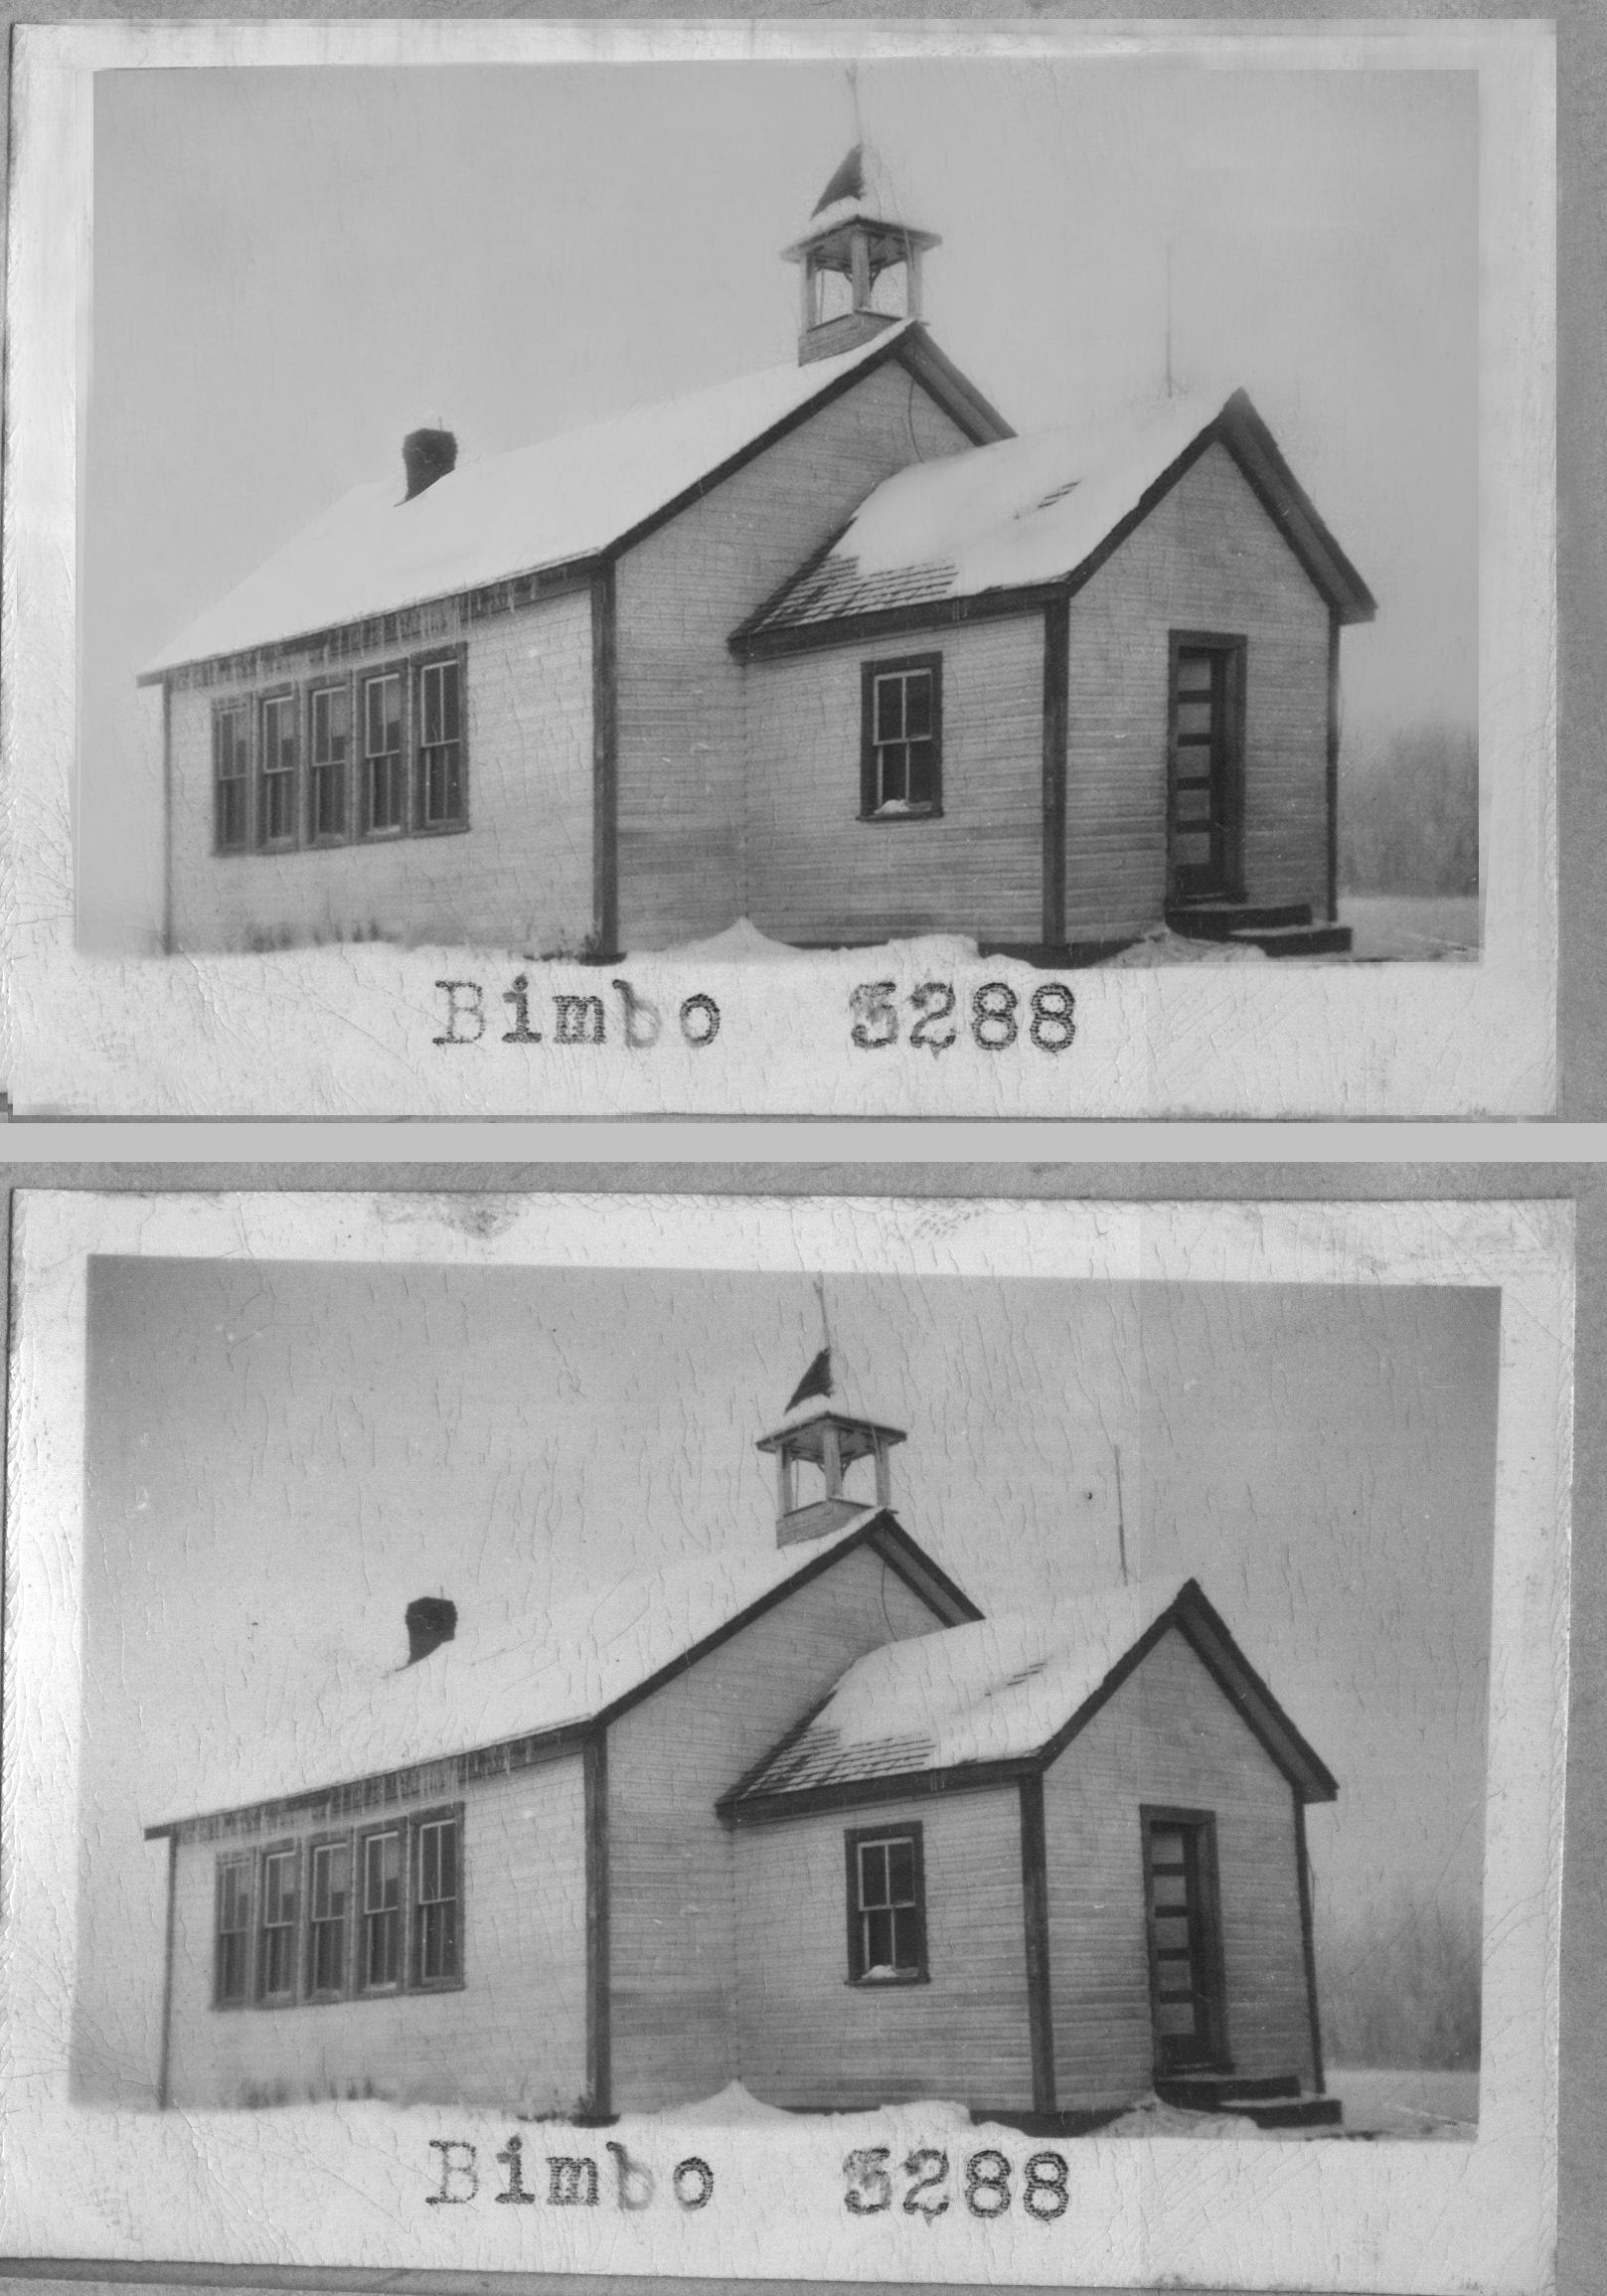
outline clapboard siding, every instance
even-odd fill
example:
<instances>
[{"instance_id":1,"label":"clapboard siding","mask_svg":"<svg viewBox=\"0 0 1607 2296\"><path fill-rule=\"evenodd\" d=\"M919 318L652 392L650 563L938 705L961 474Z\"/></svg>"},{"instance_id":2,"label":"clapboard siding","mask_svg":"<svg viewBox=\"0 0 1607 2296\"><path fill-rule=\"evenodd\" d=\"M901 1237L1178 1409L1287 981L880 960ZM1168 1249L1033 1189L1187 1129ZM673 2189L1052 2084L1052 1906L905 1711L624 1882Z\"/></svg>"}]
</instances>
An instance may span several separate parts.
<instances>
[{"instance_id":1,"label":"clapboard siding","mask_svg":"<svg viewBox=\"0 0 1607 2296\"><path fill-rule=\"evenodd\" d=\"M1071 600L1068 663L1066 889L1068 938L1088 940L1141 932L1161 921L1166 900L1166 821L1169 632L1176 627L1247 637L1244 816L1244 893L1252 904L1310 902L1320 916L1327 906L1327 720L1329 617L1326 605L1224 447L1211 445Z\"/></svg>"},{"instance_id":2,"label":"clapboard siding","mask_svg":"<svg viewBox=\"0 0 1607 2296\"><path fill-rule=\"evenodd\" d=\"M649 2109L716 2091L738 2074L735 2008L737 1984L731 1834L715 1817L715 1803L791 1725L822 1701L847 1666L874 1646L934 1630L941 1622L875 1555L861 1548L780 1602L610 1726L608 1754L611 2038L615 2110Z\"/></svg>"},{"instance_id":3,"label":"clapboard siding","mask_svg":"<svg viewBox=\"0 0 1607 2296\"><path fill-rule=\"evenodd\" d=\"M447 1992L273 2009L212 2009L215 1871L220 1848L255 1847L255 1837L181 1843L177 1861L170 2046L170 2102L182 2109L372 2094L403 2101L475 2102L540 2111L570 2111L583 2099L585 2087L585 1889L581 1764L571 1753L513 1774L385 1806L384 1817L463 1799L463 1987ZM263 1840L292 1839L290 1829L272 1827Z\"/></svg>"},{"instance_id":4,"label":"clapboard siding","mask_svg":"<svg viewBox=\"0 0 1607 2296\"><path fill-rule=\"evenodd\" d=\"M464 640L467 650L465 696L470 827L465 832L271 854L215 854L212 724L214 703L265 687L181 685L170 697L173 801L170 826L175 943L180 950L229 950L380 935L416 942L473 943L550 953L578 950L592 925L591 627L589 594L582 590L466 624L450 601L430 612L430 635L410 651ZM312 662L264 688L297 687L303 770L306 756L308 691L398 660L406 649L384 649L320 668Z\"/></svg>"},{"instance_id":5,"label":"clapboard siding","mask_svg":"<svg viewBox=\"0 0 1607 2296\"><path fill-rule=\"evenodd\" d=\"M748 907L744 846L744 676L725 644L732 630L836 532L875 485L912 461L957 451L969 441L902 366L889 361L804 421L623 557L618 566L618 866L621 945L657 947L723 928Z\"/></svg>"},{"instance_id":6,"label":"clapboard siding","mask_svg":"<svg viewBox=\"0 0 1607 2296\"><path fill-rule=\"evenodd\" d=\"M1153 2056L1139 1805L1172 1805L1215 1813L1227 1998L1226 2036L1238 2074L1312 2073L1293 1805L1290 1786L1177 1630L1168 1634L1046 1772L1045 1782L1050 1972L1057 2101L1061 2109L1095 2108L1128 2100L1153 2085Z\"/></svg>"},{"instance_id":7,"label":"clapboard siding","mask_svg":"<svg viewBox=\"0 0 1607 2296\"><path fill-rule=\"evenodd\" d=\"M750 2091L772 2103L850 2108L921 2097L956 2098L970 2104L1030 2110L1033 2104L1018 1789L1014 1785L743 1829L737 1840L738 1925L742 1999L740 2076ZM929 1983L905 1986L859 1986L848 1982L845 1831L914 1819L922 1826Z\"/></svg>"},{"instance_id":8,"label":"clapboard siding","mask_svg":"<svg viewBox=\"0 0 1607 2296\"><path fill-rule=\"evenodd\" d=\"M854 942L933 929L1022 944L1042 938L1044 616L1039 612L770 661L749 666L748 847L752 917L766 933L785 940ZM862 665L933 650L942 653L942 817L927 821L862 822L861 806Z\"/></svg>"}]
</instances>

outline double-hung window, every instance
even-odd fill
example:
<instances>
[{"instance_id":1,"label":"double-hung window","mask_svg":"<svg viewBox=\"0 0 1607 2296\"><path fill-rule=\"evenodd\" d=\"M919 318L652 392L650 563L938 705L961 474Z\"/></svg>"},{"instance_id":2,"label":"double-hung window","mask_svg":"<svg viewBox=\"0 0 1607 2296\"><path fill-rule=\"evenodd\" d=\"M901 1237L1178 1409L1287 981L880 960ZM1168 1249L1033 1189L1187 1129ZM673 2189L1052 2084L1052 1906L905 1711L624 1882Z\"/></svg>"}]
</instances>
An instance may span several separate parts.
<instances>
[{"instance_id":1,"label":"double-hung window","mask_svg":"<svg viewBox=\"0 0 1607 2296\"><path fill-rule=\"evenodd\" d=\"M927 1977L925 1901L921 1828L914 1824L893 1828L852 1831L847 1834L849 1978L856 1983L919 1982Z\"/></svg>"},{"instance_id":2,"label":"double-hung window","mask_svg":"<svg viewBox=\"0 0 1607 2296\"><path fill-rule=\"evenodd\" d=\"M421 828L438 829L461 823L466 816L461 730L461 681L459 660L453 657L423 664L418 673L419 759L418 821Z\"/></svg>"},{"instance_id":3,"label":"double-hung window","mask_svg":"<svg viewBox=\"0 0 1607 2296\"><path fill-rule=\"evenodd\" d=\"M347 834L348 781L351 740L351 689L345 684L313 690L310 708L309 800L308 834L311 841L342 840Z\"/></svg>"},{"instance_id":4,"label":"double-hung window","mask_svg":"<svg viewBox=\"0 0 1607 2296\"><path fill-rule=\"evenodd\" d=\"M267 1851L262 1856L261 1916L258 1998L265 2003L290 2001L294 1999L299 1854L295 1848Z\"/></svg>"},{"instance_id":5,"label":"double-hung window","mask_svg":"<svg viewBox=\"0 0 1607 2296\"><path fill-rule=\"evenodd\" d=\"M250 842L249 792L250 788L249 755L250 709L247 701L220 705L214 713L215 844L219 853L246 851Z\"/></svg>"},{"instance_id":6,"label":"double-hung window","mask_svg":"<svg viewBox=\"0 0 1607 2296\"><path fill-rule=\"evenodd\" d=\"M362 1880L361 1989L369 1992L395 1989L401 1985L402 1970L402 1833L398 1827L364 1836L361 1846Z\"/></svg>"},{"instance_id":7,"label":"double-hung window","mask_svg":"<svg viewBox=\"0 0 1607 2296\"><path fill-rule=\"evenodd\" d=\"M313 1996L334 1996L345 1992L347 1965L347 1920L350 1886L351 1846L345 1840L313 1845L310 1864L308 1990Z\"/></svg>"},{"instance_id":8,"label":"double-hung window","mask_svg":"<svg viewBox=\"0 0 1607 2296\"><path fill-rule=\"evenodd\" d=\"M367 677L363 683L364 745L363 768L365 833L371 836L402 834L406 826L406 776L402 730L403 675L400 670Z\"/></svg>"},{"instance_id":9,"label":"double-hung window","mask_svg":"<svg viewBox=\"0 0 1607 2296\"><path fill-rule=\"evenodd\" d=\"M413 1983L423 1986L452 1983L459 1978L459 1825L455 1815L421 1821L415 1832L415 1888L413 1934Z\"/></svg>"},{"instance_id":10,"label":"double-hung window","mask_svg":"<svg viewBox=\"0 0 1607 2296\"><path fill-rule=\"evenodd\" d=\"M214 1997L218 2007L241 2006L248 2000L251 1917L251 1861L247 1856L221 1859L217 1875L217 1920Z\"/></svg>"},{"instance_id":11,"label":"double-hung window","mask_svg":"<svg viewBox=\"0 0 1607 2296\"><path fill-rule=\"evenodd\" d=\"M261 734L258 841L263 848L287 847L296 842L295 803L297 751L295 695L287 693L265 698L261 705Z\"/></svg>"},{"instance_id":12,"label":"double-hung window","mask_svg":"<svg viewBox=\"0 0 1607 2296\"><path fill-rule=\"evenodd\" d=\"M941 813L941 657L940 653L865 664L862 673L862 817L877 820L928 817Z\"/></svg>"}]
</instances>

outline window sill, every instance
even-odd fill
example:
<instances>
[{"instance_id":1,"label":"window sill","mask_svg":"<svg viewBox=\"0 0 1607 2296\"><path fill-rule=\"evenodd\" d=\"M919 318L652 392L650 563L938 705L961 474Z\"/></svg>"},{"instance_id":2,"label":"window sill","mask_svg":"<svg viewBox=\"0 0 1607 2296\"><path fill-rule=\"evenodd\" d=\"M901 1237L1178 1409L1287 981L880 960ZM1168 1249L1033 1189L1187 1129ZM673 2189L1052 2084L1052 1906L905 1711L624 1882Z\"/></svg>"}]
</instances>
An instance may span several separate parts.
<instances>
[{"instance_id":1,"label":"window sill","mask_svg":"<svg viewBox=\"0 0 1607 2296\"><path fill-rule=\"evenodd\" d=\"M420 824L411 834L421 838L432 838L466 833L471 825L467 819L434 824Z\"/></svg>"},{"instance_id":2,"label":"window sill","mask_svg":"<svg viewBox=\"0 0 1607 2296\"><path fill-rule=\"evenodd\" d=\"M881 826L897 826L915 823L924 823L943 818L943 809L940 804L897 811L881 810L873 812L861 812L857 817L862 824Z\"/></svg>"},{"instance_id":3,"label":"window sill","mask_svg":"<svg viewBox=\"0 0 1607 2296\"><path fill-rule=\"evenodd\" d=\"M923 1971L884 1977L862 1976L849 1978L845 1982L849 1989L869 1993L891 1992L930 1984L929 1972Z\"/></svg>"}]
</instances>

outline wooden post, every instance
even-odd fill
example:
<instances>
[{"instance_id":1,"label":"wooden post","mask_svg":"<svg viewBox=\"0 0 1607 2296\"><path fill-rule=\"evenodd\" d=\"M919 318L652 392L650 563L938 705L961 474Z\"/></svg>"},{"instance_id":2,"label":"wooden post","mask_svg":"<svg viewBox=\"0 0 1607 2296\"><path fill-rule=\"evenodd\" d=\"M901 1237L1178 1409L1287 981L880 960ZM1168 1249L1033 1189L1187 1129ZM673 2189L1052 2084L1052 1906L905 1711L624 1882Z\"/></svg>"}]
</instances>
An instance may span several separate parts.
<instances>
[{"instance_id":1,"label":"wooden post","mask_svg":"<svg viewBox=\"0 0 1607 2296\"><path fill-rule=\"evenodd\" d=\"M1042 1773L1036 1771L1020 1779L1020 1821L1025 1919L1029 2028L1035 2113L1048 2115L1057 2111L1054 2071L1044 1791Z\"/></svg>"},{"instance_id":2,"label":"wooden post","mask_svg":"<svg viewBox=\"0 0 1607 2296\"><path fill-rule=\"evenodd\" d=\"M825 1494L828 1499L840 1498L842 1492L843 1472L839 1431L835 1424L828 1420L822 1429L822 1462L825 1480Z\"/></svg>"},{"instance_id":3,"label":"wooden post","mask_svg":"<svg viewBox=\"0 0 1607 2296\"><path fill-rule=\"evenodd\" d=\"M604 1726L585 1739L583 1753L586 1913L586 2082L588 2115L597 2121L611 2117L611 2028L607 1784L607 1738Z\"/></svg>"},{"instance_id":4,"label":"wooden post","mask_svg":"<svg viewBox=\"0 0 1607 2296\"><path fill-rule=\"evenodd\" d=\"M781 1446L776 1453L777 1495L777 1509L778 1521L785 1518L793 1509L793 1484L792 1461L785 1448Z\"/></svg>"},{"instance_id":5,"label":"wooden post","mask_svg":"<svg viewBox=\"0 0 1607 2296\"><path fill-rule=\"evenodd\" d=\"M816 323L816 277L810 255L806 252L799 262L800 290L800 336L807 336Z\"/></svg>"},{"instance_id":6,"label":"wooden post","mask_svg":"<svg viewBox=\"0 0 1607 2296\"><path fill-rule=\"evenodd\" d=\"M1043 881L1042 931L1045 951L1058 961L1066 939L1066 786L1068 731L1069 596L1059 596L1045 608L1043 723Z\"/></svg>"},{"instance_id":7,"label":"wooden post","mask_svg":"<svg viewBox=\"0 0 1607 2296\"><path fill-rule=\"evenodd\" d=\"M877 1504L880 1509L888 1510L891 1505L890 1470L890 1458L887 1446L880 1434L876 1439L875 1459Z\"/></svg>"},{"instance_id":8,"label":"wooden post","mask_svg":"<svg viewBox=\"0 0 1607 2296\"><path fill-rule=\"evenodd\" d=\"M168 1833L167 1890L160 2053L157 2092L158 2110L166 2110L170 2102L170 2045L176 1910L176 1890L178 1852L178 1834L176 1829Z\"/></svg>"},{"instance_id":9,"label":"wooden post","mask_svg":"<svg viewBox=\"0 0 1607 2296\"><path fill-rule=\"evenodd\" d=\"M598 956L614 956L618 950L619 922L617 856L617 774L616 580L613 561L607 561L593 574L591 595L593 783L593 928Z\"/></svg>"},{"instance_id":10,"label":"wooden post","mask_svg":"<svg viewBox=\"0 0 1607 2296\"><path fill-rule=\"evenodd\" d=\"M1296 1852L1298 1871L1299 1899L1315 2093L1323 2095L1326 2087L1317 1987L1312 1896L1306 1831L1305 1805L1298 1791L1294 1789Z\"/></svg>"},{"instance_id":11,"label":"wooden post","mask_svg":"<svg viewBox=\"0 0 1607 2296\"><path fill-rule=\"evenodd\" d=\"M906 316L912 319L918 319L922 316L921 299L921 250L910 246L906 252Z\"/></svg>"},{"instance_id":12,"label":"wooden post","mask_svg":"<svg viewBox=\"0 0 1607 2296\"><path fill-rule=\"evenodd\" d=\"M869 242L864 231L856 228L851 231L852 302L854 311L862 311L871 308L872 283L871 279Z\"/></svg>"},{"instance_id":13,"label":"wooden post","mask_svg":"<svg viewBox=\"0 0 1607 2296\"><path fill-rule=\"evenodd\" d=\"M1338 797L1340 738L1339 710L1340 682L1340 622L1338 610L1331 608L1328 661L1326 795L1327 809L1327 893L1328 920L1336 923L1338 916Z\"/></svg>"}]
</instances>

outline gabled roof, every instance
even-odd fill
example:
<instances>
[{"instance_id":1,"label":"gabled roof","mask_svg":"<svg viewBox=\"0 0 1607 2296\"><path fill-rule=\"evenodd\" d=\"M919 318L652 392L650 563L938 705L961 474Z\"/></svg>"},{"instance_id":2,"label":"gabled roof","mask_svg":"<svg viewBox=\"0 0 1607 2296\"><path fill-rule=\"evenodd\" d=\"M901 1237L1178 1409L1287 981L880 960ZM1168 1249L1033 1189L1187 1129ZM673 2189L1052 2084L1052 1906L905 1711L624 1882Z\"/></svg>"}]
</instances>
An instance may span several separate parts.
<instances>
[{"instance_id":1,"label":"gabled roof","mask_svg":"<svg viewBox=\"0 0 1607 2296\"><path fill-rule=\"evenodd\" d=\"M983 599L1005 607L1080 586L1209 445L1219 442L1230 452L1320 593L1345 623L1370 618L1376 603L1300 486L1244 392L1218 397L1182 398L1143 423L1057 429L907 467L876 488L828 549L733 633L732 649L754 657L833 641L836 626L869 618L949 619Z\"/></svg>"},{"instance_id":2,"label":"gabled roof","mask_svg":"<svg viewBox=\"0 0 1607 2296\"><path fill-rule=\"evenodd\" d=\"M581 566L627 547L866 373L889 359L903 363L974 440L1009 436L1008 426L912 321L904 321L852 350L805 365L778 366L657 405L640 407L511 452L460 465L408 502L402 474L354 488L159 652L140 676L145 683L183 665L316 635L431 600L462 595L545 570Z\"/></svg>"},{"instance_id":3,"label":"gabled roof","mask_svg":"<svg viewBox=\"0 0 1607 2296\"><path fill-rule=\"evenodd\" d=\"M1304 1802L1334 1799L1338 1785L1244 1657L1195 1579L1121 1589L1029 1613L994 1617L879 1648L850 1667L824 1705L777 1744L720 1804L722 1815L736 1823L788 1817L812 1808L870 1803L947 1787L988 1784L1040 1771L1058 1756L1169 1630L1180 1631Z\"/></svg>"},{"instance_id":4,"label":"gabled roof","mask_svg":"<svg viewBox=\"0 0 1607 2296\"><path fill-rule=\"evenodd\" d=\"M971 1620L981 1613L889 1513L870 1507L825 1538L783 1549L767 1547L718 1554L621 1578L545 1613L526 1633L509 1636L505 1614L491 1627L461 1613L456 1635L413 1666L388 1666L356 1651L326 1680L286 1685L246 1746L222 1732L200 1767L187 1808L146 1829L147 1839L173 1831L191 1818L317 1800L331 1791L443 1760L573 1742L625 1711L774 1604L859 1547L869 1547L944 1620Z\"/></svg>"}]
</instances>

